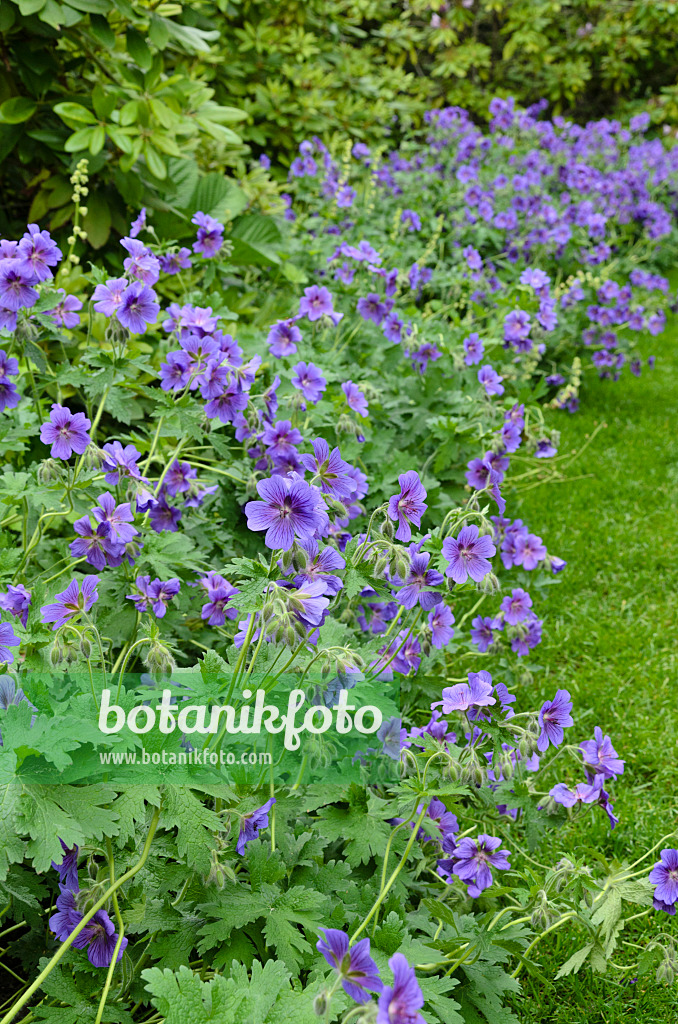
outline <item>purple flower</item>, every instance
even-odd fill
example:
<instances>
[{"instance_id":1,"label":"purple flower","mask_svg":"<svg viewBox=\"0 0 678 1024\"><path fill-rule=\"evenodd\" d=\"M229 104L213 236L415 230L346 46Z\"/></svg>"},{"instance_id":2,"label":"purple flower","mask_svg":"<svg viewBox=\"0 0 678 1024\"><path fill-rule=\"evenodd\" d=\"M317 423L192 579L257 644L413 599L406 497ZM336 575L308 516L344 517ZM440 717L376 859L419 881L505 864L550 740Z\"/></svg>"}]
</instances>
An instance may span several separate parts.
<instances>
[{"instance_id":1,"label":"purple flower","mask_svg":"<svg viewBox=\"0 0 678 1024\"><path fill-rule=\"evenodd\" d=\"M314 454L302 454L299 459L304 468L315 475L312 482L318 484L322 492L340 500L350 498L355 490L355 482L348 472L352 467L342 459L338 448L330 449L328 444L324 439L318 438L312 442Z\"/></svg>"},{"instance_id":2,"label":"purple flower","mask_svg":"<svg viewBox=\"0 0 678 1024\"><path fill-rule=\"evenodd\" d=\"M30 593L23 584L11 585L10 583L6 593L0 593L0 608L10 613L16 618L20 619L24 627L26 627L29 611L32 601Z\"/></svg>"},{"instance_id":3,"label":"purple flower","mask_svg":"<svg viewBox=\"0 0 678 1024\"><path fill-rule=\"evenodd\" d=\"M105 482L111 485L117 484L121 478L128 477L139 480L141 475L136 463L140 456L140 454L134 445L130 444L123 447L119 441L104 443L103 450L105 456L102 463L102 467L105 473Z\"/></svg>"},{"instance_id":4,"label":"purple flower","mask_svg":"<svg viewBox=\"0 0 678 1024\"><path fill-rule=\"evenodd\" d=\"M175 460L169 468L165 476L164 485L169 495L175 496L179 493L184 493L190 490L191 480L196 478L197 474L197 470L188 463Z\"/></svg>"},{"instance_id":5,"label":"purple flower","mask_svg":"<svg viewBox=\"0 0 678 1024\"><path fill-rule=\"evenodd\" d=\"M167 581L161 581L158 577L151 582L150 575L144 575L136 578L135 583L138 593L125 595L134 602L137 611L142 612L149 611L149 606L157 618L164 618L169 603L180 591L180 579L174 578Z\"/></svg>"},{"instance_id":6,"label":"purple flower","mask_svg":"<svg viewBox=\"0 0 678 1024\"><path fill-rule=\"evenodd\" d=\"M98 598L97 585L100 579L96 574L83 578L81 585L76 580L72 581L64 591L55 595L54 603L42 606L40 610L43 623L53 623L52 629L56 630L77 615L90 610Z\"/></svg>"},{"instance_id":7,"label":"purple flower","mask_svg":"<svg viewBox=\"0 0 678 1024\"><path fill-rule=\"evenodd\" d=\"M296 446L304 441L300 432L292 426L291 421L283 420L271 424L267 424L260 438L272 457L282 459L288 458L296 453Z\"/></svg>"},{"instance_id":8,"label":"purple flower","mask_svg":"<svg viewBox=\"0 0 678 1024\"><path fill-rule=\"evenodd\" d=\"M295 587L302 588L305 584L320 581L324 584L324 594L336 595L343 586L342 580L336 573L345 568L345 560L337 550L329 545L320 550L317 539L310 537L300 539L300 545L310 558L305 567L292 579Z\"/></svg>"},{"instance_id":9,"label":"purple flower","mask_svg":"<svg viewBox=\"0 0 678 1024\"><path fill-rule=\"evenodd\" d=\"M113 923L105 910L99 909L83 931L88 945L88 958L94 967L101 968L110 966L118 940L118 936ZM122 937L116 963L120 961L128 942L127 937Z\"/></svg>"},{"instance_id":10,"label":"purple flower","mask_svg":"<svg viewBox=\"0 0 678 1024\"><path fill-rule=\"evenodd\" d=\"M149 513L149 520L154 531L158 533L166 531L169 532L177 532L178 528L178 524L182 517L182 511L178 508L169 505L165 497L165 493L161 493L150 508ZM137 502L137 509L141 511L138 501Z\"/></svg>"},{"instance_id":11,"label":"purple flower","mask_svg":"<svg viewBox=\"0 0 678 1024\"><path fill-rule=\"evenodd\" d=\"M324 957L328 964L336 970L342 979L342 986L348 995L358 1003L369 1002L369 992L381 992L383 987L376 964L370 955L370 940L366 937L349 949L349 939L345 932L337 929L323 928L318 931L325 936L318 941L316 948Z\"/></svg>"},{"instance_id":12,"label":"purple flower","mask_svg":"<svg viewBox=\"0 0 678 1024\"><path fill-rule=\"evenodd\" d=\"M463 346L465 354L465 362L467 366L477 364L481 359L484 353L484 345L478 334L474 332L467 337L463 342Z\"/></svg>"},{"instance_id":13,"label":"purple flower","mask_svg":"<svg viewBox=\"0 0 678 1024\"><path fill-rule=\"evenodd\" d=\"M330 316L334 314L332 295L327 288L314 285L312 285L304 289L304 296L300 299L299 308L299 315L307 317L310 322L315 322L325 315Z\"/></svg>"},{"instance_id":14,"label":"purple flower","mask_svg":"<svg viewBox=\"0 0 678 1024\"><path fill-rule=\"evenodd\" d=\"M42 424L40 437L43 443L52 445L50 456L64 460L68 459L74 450L77 454L83 454L92 440L87 432L91 425L90 420L81 412L73 414L68 408L53 403L49 422Z\"/></svg>"},{"instance_id":15,"label":"purple flower","mask_svg":"<svg viewBox=\"0 0 678 1024\"><path fill-rule=\"evenodd\" d=\"M594 739L581 742L579 748L582 752L584 763L587 768L591 767L605 778L613 778L619 775L623 774L625 761L618 757L609 736L604 736L600 727L596 726L594 730Z\"/></svg>"},{"instance_id":16,"label":"purple flower","mask_svg":"<svg viewBox=\"0 0 678 1024\"><path fill-rule=\"evenodd\" d=\"M476 582L482 580L491 570L491 564L488 560L497 552L490 536L486 535L479 536L479 528L475 525L464 525L457 538L446 537L443 543L443 556L450 561L444 573L453 579L456 584L463 584L469 577Z\"/></svg>"},{"instance_id":17,"label":"purple flower","mask_svg":"<svg viewBox=\"0 0 678 1024\"><path fill-rule=\"evenodd\" d=\"M387 304L381 301L380 296L375 293L370 293L365 297L359 298L357 304L357 310L363 319L368 320L372 320L375 324L379 325L389 311Z\"/></svg>"},{"instance_id":18,"label":"purple flower","mask_svg":"<svg viewBox=\"0 0 678 1024\"><path fill-rule=\"evenodd\" d=\"M160 263L156 256L142 243L134 238L134 237L121 239L121 245L131 254L124 260L123 265L127 275L147 285L151 286L158 281L160 274Z\"/></svg>"},{"instance_id":19,"label":"purple flower","mask_svg":"<svg viewBox=\"0 0 678 1024\"><path fill-rule=\"evenodd\" d=\"M411 522L419 529L421 522L421 518L428 507L424 500L427 496L427 492L423 486L416 471L411 470L399 476L400 493L389 498L388 513L391 520L399 522L395 537L401 541L409 541L411 537Z\"/></svg>"},{"instance_id":20,"label":"purple flower","mask_svg":"<svg viewBox=\"0 0 678 1024\"><path fill-rule=\"evenodd\" d=\"M268 334L267 341L271 354L277 358L284 358L297 352L297 345L302 339L302 335L300 329L290 320L282 320L273 325Z\"/></svg>"},{"instance_id":21,"label":"purple flower","mask_svg":"<svg viewBox=\"0 0 678 1024\"><path fill-rule=\"evenodd\" d=\"M269 823L269 812L272 805L277 802L275 798L270 798L265 804L256 810L239 818L239 833L236 846L237 853L243 856L245 845L249 842L257 838L259 831L268 827Z\"/></svg>"},{"instance_id":22,"label":"purple flower","mask_svg":"<svg viewBox=\"0 0 678 1024\"><path fill-rule=\"evenodd\" d=\"M21 398L14 383L5 377L0 377L0 411L4 411L7 408L11 409L17 406Z\"/></svg>"},{"instance_id":23,"label":"purple flower","mask_svg":"<svg viewBox=\"0 0 678 1024\"><path fill-rule=\"evenodd\" d=\"M504 619L510 625L515 625L527 618L528 612L532 605L532 600L529 593L520 588L514 588L511 595L504 598L499 609L504 612Z\"/></svg>"},{"instance_id":24,"label":"purple flower","mask_svg":"<svg viewBox=\"0 0 678 1024\"><path fill-rule=\"evenodd\" d=\"M306 401L314 405L320 400L328 384L318 367L311 363L299 362L293 369L293 375L291 379L292 386L301 391L305 400L301 408L306 409Z\"/></svg>"},{"instance_id":25,"label":"purple flower","mask_svg":"<svg viewBox=\"0 0 678 1024\"><path fill-rule=\"evenodd\" d=\"M507 344L511 344L515 347L517 351L529 351L533 345L529 338L530 328L530 314L522 310L518 309L510 312L504 319L504 339Z\"/></svg>"},{"instance_id":26,"label":"purple flower","mask_svg":"<svg viewBox=\"0 0 678 1024\"><path fill-rule=\"evenodd\" d=\"M62 252L51 237L48 231L40 231L37 224L28 224L28 230L19 242L16 251L16 258L22 271L33 275L37 281L43 281L51 279L53 274L49 267L56 266L62 257Z\"/></svg>"},{"instance_id":27,"label":"purple flower","mask_svg":"<svg viewBox=\"0 0 678 1024\"><path fill-rule=\"evenodd\" d=\"M129 237L133 239L137 238L140 232L145 228L147 219L147 212L146 207L142 207L136 219L132 223L130 228Z\"/></svg>"},{"instance_id":28,"label":"purple flower","mask_svg":"<svg viewBox=\"0 0 678 1024\"><path fill-rule=\"evenodd\" d=\"M368 404L365 397L356 384L351 379L341 385L343 391L345 395L348 406L359 415L365 417L368 412Z\"/></svg>"},{"instance_id":29,"label":"purple flower","mask_svg":"<svg viewBox=\"0 0 678 1024\"><path fill-rule=\"evenodd\" d=\"M23 264L18 259L5 259L0 262L0 304L6 309L15 312L22 308L34 306L38 298L38 292L32 285L38 281L33 271L24 269Z\"/></svg>"},{"instance_id":30,"label":"purple flower","mask_svg":"<svg viewBox=\"0 0 678 1024\"><path fill-rule=\"evenodd\" d=\"M488 672L482 670L477 673L472 672L468 673L468 683L458 683L451 687L445 687L442 692L442 700L431 704L431 710L442 706L442 714L446 715L456 711L467 711L472 707L484 707L496 704L496 698L492 695L493 691L492 678Z\"/></svg>"},{"instance_id":31,"label":"purple flower","mask_svg":"<svg viewBox=\"0 0 678 1024\"><path fill-rule=\"evenodd\" d=\"M442 600L442 595L431 591L425 588L438 586L444 582L444 576L435 570L427 568L431 557L429 553L417 553L412 556L409 574L403 586L397 595L399 603L406 609L412 609L418 602L424 611L429 611Z\"/></svg>"},{"instance_id":32,"label":"purple flower","mask_svg":"<svg viewBox=\"0 0 678 1024\"><path fill-rule=\"evenodd\" d=\"M510 870L508 858L510 851L500 848L502 840L482 833L475 840L465 836L458 842L453 853L455 861L453 873L467 883L469 896L476 898L493 883L490 867L501 870Z\"/></svg>"},{"instance_id":33,"label":"purple flower","mask_svg":"<svg viewBox=\"0 0 678 1024\"><path fill-rule=\"evenodd\" d=\"M83 306L82 301L73 295L67 295L64 289L57 289L63 296L60 302L45 314L59 326L69 329L76 327L79 323L80 318L78 312Z\"/></svg>"},{"instance_id":34,"label":"purple flower","mask_svg":"<svg viewBox=\"0 0 678 1024\"><path fill-rule=\"evenodd\" d=\"M445 603L438 603L429 614L428 618L428 622L432 632L431 644L437 649L441 649L447 645L454 635L454 629L451 627L455 620L451 610Z\"/></svg>"},{"instance_id":35,"label":"purple flower","mask_svg":"<svg viewBox=\"0 0 678 1024\"><path fill-rule=\"evenodd\" d=\"M493 642L494 638L493 629L497 629L501 628L501 624L497 625L496 619L489 617L476 616L471 623L470 635L473 642L478 648L481 653L486 652Z\"/></svg>"},{"instance_id":36,"label":"purple flower","mask_svg":"<svg viewBox=\"0 0 678 1024\"><path fill-rule=\"evenodd\" d=\"M307 483L301 480L287 481L283 477L275 476L269 479L261 480L257 485L257 490L263 501L251 501L246 504L245 509L249 530L266 530L264 541L268 548L287 550L292 546L295 536L303 538L313 535L319 523L318 515L316 511L317 497Z\"/></svg>"},{"instance_id":37,"label":"purple flower","mask_svg":"<svg viewBox=\"0 0 678 1024\"><path fill-rule=\"evenodd\" d=\"M522 567L529 572L535 569L538 563L546 558L547 550L540 537L532 534L519 533L515 539L515 545L514 564Z\"/></svg>"},{"instance_id":38,"label":"purple flower","mask_svg":"<svg viewBox=\"0 0 678 1024\"><path fill-rule=\"evenodd\" d=\"M238 613L236 609L227 607L229 601L240 592L221 576L217 578L221 581L207 589L208 602L201 607L201 618L207 621L209 625L224 626L226 618L235 619Z\"/></svg>"},{"instance_id":39,"label":"purple flower","mask_svg":"<svg viewBox=\"0 0 678 1024\"><path fill-rule=\"evenodd\" d=\"M597 803L603 807L610 820L611 828L615 827L619 819L614 815L612 806L609 801L609 796L603 788L604 778L600 774L594 776L592 781L587 776L587 781L579 783L573 789L569 789L565 784L559 783L551 789L549 794L555 802L569 808L580 802L586 804Z\"/></svg>"},{"instance_id":40,"label":"purple flower","mask_svg":"<svg viewBox=\"0 0 678 1024\"><path fill-rule=\"evenodd\" d=\"M54 860L51 863L52 868L56 870L59 874L61 884L75 893L79 889L77 864L79 852L79 847L75 844L71 850L60 838L63 854L62 860L57 864Z\"/></svg>"},{"instance_id":41,"label":"purple flower","mask_svg":"<svg viewBox=\"0 0 678 1024\"><path fill-rule=\"evenodd\" d=\"M192 219L192 223L198 226L196 240L193 244L194 252L201 253L204 258L212 258L217 255L223 243L224 226L214 218L202 212L198 212Z\"/></svg>"},{"instance_id":42,"label":"purple flower","mask_svg":"<svg viewBox=\"0 0 678 1024\"><path fill-rule=\"evenodd\" d=\"M187 353L182 350L168 352L166 361L161 364L159 374L162 390L167 391L171 390L178 391L186 387L189 383L191 376L191 362Z\"/></svg>"},{"instance_id":43,"label":"purple flower","mask_svg":"<svg viewBox=\"0 0 678 1024\"><path fill-rule=\"evenodd\" d=\"M181 246L176 253L167 253L158 257L162 272L168 275L176 275L183 269L189 269L193 266L190 257L191 251L186 247Z\"/></svg>"},{"instance_id":44,"label":"purple flower","mask_svg":"<svg viewBox=\"0 0 678 1024\"><path fill-rule=\"evenodd\" d=\"M421 222L420 218L416 212L409 209L404 209L401 214L401 222L407 225L410 232L420 231L421 227Z\"/></svg>"},{"instance_id":45,"label":"purple flower","mask_svg":"<svg viewBox=\"0 0 678 1024\"><path fill-rule=\"evenodd\" d=\"M478 372L478 381L483 385L488 396L503 394L505 389L501 383L503 379L489 364L485 364Z\"/></svg>"},{"instance_id":46,"label":"purple flower","mask_svg":"<svg viewBox=\"0 0 678 1024\"><path fill-rule=\"evenodd\" d=\"M536 458L549 458L555 456L557 453L557 449L549 439L542 439L538 441L534 454Z\"/></svg>"},{"instance_id":47,"label":"purple flower","mask_svg":"<svg viewBox=\"0 0 678 1024\"><path fill-rule=\"evenodd\" d=\"M10 623L0 623L0 663L10 664L14 662L14 655L10 648L20 646L20 638L15 635Z\"/></svg>"},{"instance_id":48,"label":"purple flower","mask_svg":"<svg viewBox=\"0 0 678 1024\"><path fill-rule=\"evenodd\" d=\"M155 323L160 309L155 292L147 285L140 281L133 281L124 291L117 312L117 317L120 323L132 333L141 334L145 333L148 325Z\"/></svg>"},{"instance_id":49,"label":"purple flower","mask_svg":"<svg viewBox=\"0 0 678 1024\"><path fill-rule=\"evenodd\" d=\"M104 284L98 284L95 288L92 298L94 303L94 309L107 317L111 317L117 314L117 312L121 305L124 292L128 285L128 281L124 278L118 279L110 279Z\"/></svg>"},{"instance_id":50,"label":"purple flower","mask_svg":"<svg viewBox=\"0 0 678 1024\"><path fill-rule=\"evenodd\" d=\"M92 514L99 524L107 524L110 530L111 539L116 542L125 544L139 533L131 524L134 519L130 503L125 503L117 505L114 498L109 492L99 495L97 506L92 509Z\"/></svg>"},{"instance_id":51,"label":"purple flower","mask_svg":"<svg viewBox=\"0 0 678 1024\"><path fill-rule=\"evenodd\" d=\"M96 527L92 527L89 516L86 515L74 523L74 530L79 536L69 544L69 548L74 558L86 558L87 562L100 572L106 567L106 554L117 554L116 545L111 545L109 538L111 531L108 522L99 522Z\"/></svg>"},{"instance_id":52,"label":"purple flower","mask_svg":"<svg viewBox=\"0 0 678 1024\"><path fill-rule=\"evenodd\" d=\"M546 701L540 710L538 720L541 731L537 744L538 750L542 753L546 751L550 744L557 746L564 741L564 728L573 725L573 720L570 714L573 705L568 691L559 689L556 693L553 701Z\"/></svg>"},{"instance_id":53,"label":"purple flower","mask_svg":"<svg viewBox=\"0 0 678 1024\"><path fill-rule=\"evenodd\" d=\"M65 942L78 924L84 918L77 905L75 892L68 888L61 886L60 896L56 900L57 913L49 919L49 928L60 942ZM79 949L85 949L88 939L84 928L72 943L72 948Z\"/></svg>"},{"instance_id":54,"label":"purple flower","mask_svg":"<svg viewBox=\"0 0 678 1024\"><path fill-rule=\"evenodd\" d=\"M649 881L656 885L654 894L655 908L665 910L668 906L672 907L678 900L678 849L665 849L661 851L660 859L653 867L649 875ZM658 908L657 903L664 904ZM675 912L675 908L673 911L666 911L670 913Z\"/></svg>"},{"instance_id":55,"label":"purple flower","mask_svg":"<svg viewBox=\"0 0 678 1024\"><path fill-rule=\"evenodd\" d=\"M425 1024L424 1017L418 1012L425 1002L414 971L403 954L395 953L388 962L394 976L393 986L384 987L379 998L377 1011L376 1024Z\"/></svg>"}]
</instances>

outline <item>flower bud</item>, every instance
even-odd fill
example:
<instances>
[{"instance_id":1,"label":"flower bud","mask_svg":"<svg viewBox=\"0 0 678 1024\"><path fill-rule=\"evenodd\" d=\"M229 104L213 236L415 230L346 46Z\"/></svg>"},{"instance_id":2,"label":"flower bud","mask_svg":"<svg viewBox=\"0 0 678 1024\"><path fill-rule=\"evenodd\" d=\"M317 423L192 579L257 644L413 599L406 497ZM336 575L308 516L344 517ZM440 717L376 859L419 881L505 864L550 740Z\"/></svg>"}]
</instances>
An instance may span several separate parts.
<instances>
[{"instance_id":1,"label":"flower bud","mask_svg":"<svg viewBox=\"0 0 678 1024\"><path fill-rule=\"evenodd\" d=\"M656 973L656 980L658 984L663 984L668 986L673 985L676 977L676 972L675 965L667 956L658 967Z\"/></svg>"},{"instance_id":2,"label":"flower bud","mask_svg":"<svg viewBox=\"0 0 678 1024\"><path fill-rule=\"evenodd\" d=\"M166 676L170 674L177 667L174 659L167 648L160 642L154 641L149 646L143 658L144 663L151 672Z\"/></svg>"},{"instance_id":3,"label":"flower bud","mask_svg":"<svg viewBox=\"0 0 678 1024\"><path fill-rule=\"evenodd\" d=\"M292 563L293 555L293 550L290 548L283 553L281 561L284 569L287 570Z\"/></svg>"},{"instance_id":4,"label":"flower bud","mask_svg":"<svg viewBox=\"0 0 678 1024\"><path fill-rule=\"evenodd\" d=\"M83 657L87 660L90 658L92 650L92 645L90 641L87 637L83 636L80 640L80 650Z\"/></svg>"},{"instance_id":5,"label":"flower bud","mask_svg":"<svg viewBox=\"0 0 678 1024\"><path fill-rule=\"evenodd\" d=\"M374 564L374 575L378 577L382 576L386 570L388 566L388 558L384 555L380 555L376 560Z\"/></svg>"},{"instance_id":6,"label":"flower bud","mask_svg":"<svg viewBox=\"0 0 678 1024\"><path fill-rule=\"evenodd\" d=\"M62 468L56 460L50 458L43 460L37 471L37 477L40 484L49 485L63 478Z\"/></svg>"},{"instance_id":7,"label":"flower bud","mask_svg":"<svg viewBox=\"0 0 678 1024\"><path fill-rule=\"evenodd\" d=\"M394 528L393 523L389 517L385 517L381 525L380 530L381 534L388 538L390 540L392 540L394 536Z\"/></svg>"},{"instance_id":8,"label":"flower bud","mask_svg":"<svg viewBox=\"0 0 678 1024\"><path fill-rule=\"evenodd\" d=\"M115 316L108 321L105 331L105 340L110 344L117 346L125 345L129 339L130 333L127 328L122 325Z\"/></svg>"},{"instance_id":9,"label":"flower bud","mask_svg":"<svg viewBox=\"0 0 678 1024\"><path fill-rule=\"evenodd\" d=\"M322 990L315 998L313 1004L314 1013L319 1017L323 1017L326 1013L328 1004L326 991Z\"/></svg>"},{"instance_id":10,"label":"flower bud","mask_svg":"<svg viewBox=\"0 0 678 1024\"><path fill-rule=\"evenodd\" d=\"M348 511L345 505L340 501L328 495L324 495L324 499L330 511L334 512L339 518L346 518L348 514Z\"/></svg>"},{"instance_id":11,"label":"flower bud","mask_svg":"<svg viewBox=\"0 0 678 1024\"><path fill-rule=\"evenodd\" d=\"M53 667L56 667L62 663L64 659L60 645L58 641L56 641L51 648L49 655L49 660Z\"/></svg>"},{"instance_id":12,"label":"flower bud","mask_svg":"<svg viewBox=\"0 0 678 1024\"><path fill-rule=\"evenodd\" d=\"M498 593L500 589L500 584L496 576L492 571L482 578L482 580L477 585L478 590L485 594L492 595Z\"/></svg>"},{"instance_id":13,"label":"flower bud","mask_svg":"<svg viewBox=\"0 0 678 1024\"><path fill-rule=\"evenodd\" d=\"M309 559L306 551L295 543L293 550L292 564L297 571L302 571L307 567Z\"/></svg>"},{"instance_id":14,"label":"flower bud","mask_svg":"<svg viewBox=\"0 0 678 1024\"><path fill-rule=\"evenodd\" d=\"M402 579L406 579L409 573L410 565L409 557L405 552L398 550L395 557L395 567L397 575Z\"/></svg>"}]
</instances>

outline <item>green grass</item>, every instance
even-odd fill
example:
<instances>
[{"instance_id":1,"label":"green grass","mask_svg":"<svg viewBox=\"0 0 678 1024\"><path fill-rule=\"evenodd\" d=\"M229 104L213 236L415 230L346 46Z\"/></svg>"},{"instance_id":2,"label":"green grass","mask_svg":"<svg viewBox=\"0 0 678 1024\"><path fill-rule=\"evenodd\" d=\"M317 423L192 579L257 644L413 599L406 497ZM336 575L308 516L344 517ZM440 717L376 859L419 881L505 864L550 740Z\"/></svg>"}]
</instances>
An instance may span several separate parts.
<instances>
[{"instance_id":1,"label":"green grass","mask_svg":"<svg viewBox=\"0 0 678 1024\"><path fill-rule=\"evenodd\" d=\"M543 644L533 652L543 669L534 675L534 703L552 696L557 687L567 688L573 696L576 740L587 738L596 723L609 733L620 756L626 759L626 774L612 786L615 810L622 820L612 834L601 809L589 810L590 820L568 825L556 836L551 852L582 854L588 845L607 855L634 860L678 824L678 716L676 711L678 634L677 572L678 558L678 322L674 316L665 335L643 340L644 355L657 354L657 366L637 379L626 373L618 384L588 376L579 414L553 413L551 423L562 429L561 452L582 448L597 424L606 424L579 459L570 466L567 482L536 487L509 501L509 512L524 519L532 531L541 534L549 549L569 562L560 586L549 587L537 610L545 619ZM648 1024L678 1020L678 999L673 992L657 987L653 974L632 985L620 983L621 971L595 977L586 969L547 988L531 978L523 981L525 998L515 1002L522 1021L558 1024ZM564 934L538 948L545 975L553 977L559 964L584 943L577 934ZM678 938L676 920L653 913L620 938L642 943L663 929ZM621 964L633 962L633 949L622 946L615 959Z\"/></svg>"}]
</instances>

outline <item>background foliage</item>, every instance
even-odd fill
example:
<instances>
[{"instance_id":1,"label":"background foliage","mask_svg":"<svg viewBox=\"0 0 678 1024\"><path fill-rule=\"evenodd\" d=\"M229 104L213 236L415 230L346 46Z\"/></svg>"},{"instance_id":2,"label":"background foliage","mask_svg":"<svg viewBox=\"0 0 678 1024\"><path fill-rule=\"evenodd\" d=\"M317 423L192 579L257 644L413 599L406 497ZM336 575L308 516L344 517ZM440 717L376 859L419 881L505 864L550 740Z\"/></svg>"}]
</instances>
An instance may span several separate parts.
<instances>
[{"instance_id":1,"label":"background foliage","mask_svg":"<svg viewBox=\"0 0 678 1024\"><path fill-rule=\"evenodd\" d=\"M232 169L242 191L223 190L221 216L234 215L250 203L270 210L276 191L263 169L246 163L248 154L264 151L276 162L288 165L301 139L316 133L326 141L343 132L372 144L412 121L418 124L425 109L436 104L461 104L483 120L488 94L511 94L527 104L546 97L553 111L582 119L648 105L655 123L678 121L676 0L436 0L289 0L203 0L187 5L131 0L6 0L0 13L0 182L5 200L0 215L0 231L6 235L37 219L54 231L69 221L68 175L80 156L88 154L94 183L84 226L94 249L107 244L111 230L124 234L127 210L147 204L188 215L200 175Z\"/></svg>"}]
</instances>

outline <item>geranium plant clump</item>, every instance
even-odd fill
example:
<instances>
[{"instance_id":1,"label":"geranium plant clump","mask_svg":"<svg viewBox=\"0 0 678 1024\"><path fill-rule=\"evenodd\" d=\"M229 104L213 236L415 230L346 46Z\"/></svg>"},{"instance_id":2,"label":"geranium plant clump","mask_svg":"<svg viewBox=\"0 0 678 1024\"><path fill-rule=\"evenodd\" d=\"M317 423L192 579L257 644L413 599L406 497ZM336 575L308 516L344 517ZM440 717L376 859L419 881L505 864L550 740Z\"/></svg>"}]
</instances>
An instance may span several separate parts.
<instances>
[{"instance_id":1,"label":"geranium plant clump","mask_svg":"<svg viewBox=\"0 0 678 1024\"><path fill-rule=\"evenodd\" d=\"M361 1020L389 1024L516 1019L507 1005L542 938L565 925L580 930L583 943L558 973L612 964L626 920L675 910L677 855L664 838L634 861L540 863L534 856L545 834L599 813L616 828L611 791L625 765L600 725L571 741L577 714L565 685L545 701L534 700L527 660L543 637L538 595L566 566L544 539L511 514L511 496L523 484L558 476L567 464L543 408L575 410L585 368L619 379L635 362L632 331L661 331L668 287L659 262L675 245L676 153L642 138L646 122L575 127L495 99L489 136L458 109L431 112L428 132L387 156L350 143L338 159L316 140L302 143L278 240L253 244L262 223L251 224L252 267L238 274L229 258L239 237L208 211L195 211L192 249L160 237L147 210L134 221L115 268L81 271L75 237L67 258L39 225L0 245L2 479L0 631L2 763L6 787L0 860L3 907L35 977L17 986L1 1024L9 1024L24 1007L97 1005L99 1021L113 1004L130 1019L153 1008L172 1024L200 1005L207 1021L222 1006L237 1020ZM337 750L320 738L294 778L241 770L222 783L118 785L107 776L88 786L89 754L116 750L117 739L95 727L104 688L127 710L169 689L175 699L245 708L255 685L273 694L285 677L329 709L343 692L356 700L397 678L402 712L383 722L371 742L392 763L393 775L320 785L308 781L317 764L330 765ZM676 955L670 938L657 936L637 969L672 981ZM224 750L224 731L204 739L203 751ZM62 772L62 785L42 785L52 767ZM184 730L182 746L196 750L195 730Z\"/></svg>"}]
</instances>

